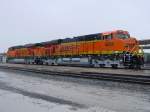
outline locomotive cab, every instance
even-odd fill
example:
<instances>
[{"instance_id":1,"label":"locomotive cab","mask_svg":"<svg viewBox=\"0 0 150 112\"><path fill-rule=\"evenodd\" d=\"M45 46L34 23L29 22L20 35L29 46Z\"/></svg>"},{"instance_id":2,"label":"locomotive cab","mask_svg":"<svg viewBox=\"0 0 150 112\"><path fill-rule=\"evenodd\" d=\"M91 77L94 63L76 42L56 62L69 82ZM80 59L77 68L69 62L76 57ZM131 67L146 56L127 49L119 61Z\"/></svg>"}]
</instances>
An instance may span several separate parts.
<instances>
[{"instance_id":1,"label":"locomotive cab","mask_svg":"<svg viewBox=\"0 0 150 112\"><path fill-rule=\"evenodd\" d=\"M105 32L103 34L103 38L105 45L105 49L108 51L110 51L110 54L108 54L111 58L109 60L113 61L113 65L112 63L113 66L115 61L116 62L116 60L123 64L123 66L130 68L135 68L137 65L136 61L141 62L137 64L140 65L142 65L143 64L142 59L143 58L141 54L141 56L139 56L140 52L139 44L137 40L134 38L129 36L131 35L126 31L120 30L115 30L117 31ZM139 67L140 66L136 67L139 68ZM106 60L108 60L107 58ZM116 65L116 63L114 64Z\"/></svg>"},{"instance_id":2,"label":"locomotive cab","mask_svg":"<svg viewBox=\"0 0 150 112\"><path fill-rule=\"evenodd\" d=\"M142 67L140 66L144 64L143 57L142 53L140 53L140 49L138 41L134 38L132 37L130 37L129 33L126 31L118 31L116 35L116 39L117 38L122 40L124 44L123 43L124 47L123 56L123 60L124 66L131 68L135 68L139 69Z\"/></svg>"}]
</instances>

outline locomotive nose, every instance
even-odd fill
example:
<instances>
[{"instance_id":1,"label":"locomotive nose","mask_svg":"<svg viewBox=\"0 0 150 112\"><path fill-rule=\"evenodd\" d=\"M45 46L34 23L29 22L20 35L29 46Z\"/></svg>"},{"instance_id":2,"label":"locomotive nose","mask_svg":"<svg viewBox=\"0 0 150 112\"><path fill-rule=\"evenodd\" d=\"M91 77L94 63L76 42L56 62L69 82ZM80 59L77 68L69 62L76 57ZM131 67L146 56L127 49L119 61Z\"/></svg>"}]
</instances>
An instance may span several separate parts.
<instances>
[{"instance_id":1,"label":"locomotive nose","mask_svg":"<svg viewBox=\"0 0 150 112\"><path fill-rule=\"evenodd\" d=\"M138 45L138 41L134 38L127 38L129 39L125 39L125 43L127 44L131 44Z\"/></svg>"},{"instance_id":2,"label":"locomotive nose","mask_svg":"<svg viewBox=\"0 0 150 112\"><path fill-rule=\"evenodd\" d=\"M129 50L127 51L134 52L138 52L139 50L139 45L138 41L134 38L128 38L130 39L126 39L125 42L125 46L123 46L127 49Z\"/></svg>"},{"instance_id":3,"label":"locomotive nose","mask_svg":"<svg viewBox=\"0 0 150 112\"><path fill-rule=\"evenodd\" d=\"M125 42L125 47L131 49L135 47L137 44L138 46L138 41L134 38L129 38L124 40Z\"/></svg>"}]
</instances>

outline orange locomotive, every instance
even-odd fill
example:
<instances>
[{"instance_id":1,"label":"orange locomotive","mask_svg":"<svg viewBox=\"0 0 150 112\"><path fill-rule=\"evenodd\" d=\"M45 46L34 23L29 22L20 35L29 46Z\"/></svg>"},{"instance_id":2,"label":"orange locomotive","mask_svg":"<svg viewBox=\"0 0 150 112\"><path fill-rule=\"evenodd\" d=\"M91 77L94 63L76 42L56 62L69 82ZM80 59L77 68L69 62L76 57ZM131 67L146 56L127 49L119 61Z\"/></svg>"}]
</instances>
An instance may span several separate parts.
<instances>
[{"instance_id":1,"label":"orange locomotive","mask_svg":"<svg viewBox=\"0 0 150 112\"><path fill-rule=\"evenodd\" d=\"M134 38L130 37L129 33L126 31L121 30L117 30L115 31L107 32L94 34L75 37L74 38L70 38L54 40L47 42L38 43L34 44L30 44L22 46L17 46L9 48L8 52L7 53L8 58L8 62L13 63L21 63L36 64L61 65L79 65L100 67L109 66L115 67L115 68L119 66L135 66L132 63L134 59L132 59L133 55L137 57L140 53L140 50L138 41Z\"/></svg>"}]
</instances>

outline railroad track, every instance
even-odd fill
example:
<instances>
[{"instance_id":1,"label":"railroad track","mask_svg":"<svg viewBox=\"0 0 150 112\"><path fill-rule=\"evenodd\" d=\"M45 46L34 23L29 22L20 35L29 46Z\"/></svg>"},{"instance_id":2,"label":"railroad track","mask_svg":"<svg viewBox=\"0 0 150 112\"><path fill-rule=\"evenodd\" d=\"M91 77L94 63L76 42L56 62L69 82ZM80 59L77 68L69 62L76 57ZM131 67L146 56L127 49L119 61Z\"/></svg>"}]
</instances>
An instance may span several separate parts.
<instances>
[{"instance_id":1,"label":"railroad track","mask_svg":"<svg viewBox=\"0 0 150 112\"><path fill-rule=\"evenodd\" d=\"M47 70L43 70L33 69L28 68L12 67L4 66L0 66L1 69L8 69L12 70L25 71L30 72L43 74L48 75L66 76L69 77L67 76L71 77L86 78L90 79L103 80L111 81L124 82L133 83L144 84L148 84L149 86L150 82L150 76L144 75L133 75L121 74L107 73L103 73L87 72L74 73L68 72L60 72Z\"/></svg>"}]
</instances>

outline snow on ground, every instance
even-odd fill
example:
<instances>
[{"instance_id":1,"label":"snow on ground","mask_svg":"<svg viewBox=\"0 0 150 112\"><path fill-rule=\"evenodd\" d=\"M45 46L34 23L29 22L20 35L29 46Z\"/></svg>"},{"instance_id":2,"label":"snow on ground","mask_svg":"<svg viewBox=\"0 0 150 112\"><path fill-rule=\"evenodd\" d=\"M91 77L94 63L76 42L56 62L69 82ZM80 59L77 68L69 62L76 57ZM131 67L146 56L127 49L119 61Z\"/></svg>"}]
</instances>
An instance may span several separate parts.
<instances>
[{"instance_id":1,"label":"snow on ground","mask_svg":"<svg viewBox=\"0 0 150 112\"><path fill-rule=\"evenodd\" d=\"M73 107L66 105L62 105L54 103L47 102L39 99L30 98L26 96L24 96L20 94L10 93L12 92L0 90L0 111L3 112L113 112L115 111L111 111L106 109L96 107L89 109L81 109Z\"/></svg>"},{"instance_id":2,"label":"snow on ground","mask_svg":"<svg viewBox=\"0 0 150 112\"><path fill-rule=\"evenodd\" d=\"M63 77L53 76L45 76L38 74L26 72L7 71L5 70L0 72L0 112L150 112L150 106L149 108L150 103L149 98L150 100L150 90L149 86L145 86L133 84L128 84L118 83L107 81L101 81L81 79Z\"/></svg>"}]
</instances>

